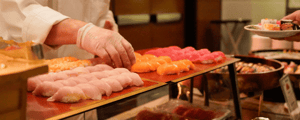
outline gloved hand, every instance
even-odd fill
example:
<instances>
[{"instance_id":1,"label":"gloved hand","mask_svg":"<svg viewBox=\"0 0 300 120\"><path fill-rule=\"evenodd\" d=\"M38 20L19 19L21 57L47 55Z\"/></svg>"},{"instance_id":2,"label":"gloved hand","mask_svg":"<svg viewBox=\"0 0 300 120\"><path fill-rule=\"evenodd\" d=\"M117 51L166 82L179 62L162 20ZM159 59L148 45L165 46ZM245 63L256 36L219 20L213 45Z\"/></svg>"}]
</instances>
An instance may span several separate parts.
<instances>
[{"instance_id":1,"label":"gloved hand","mask_svg":"<svg viewBox=\"0 0 300 120\"><path fill-rule=\"evenodd\" d=\"M126 40L118 33L111 30L109 30L92 25L94 24L89 23L83 27L78 31L77 42L76 41L77 46L88 51L89 52L100 57L103 61L105 63L109 65L113 65L113 64L117 67L124 67L129 69L130 71L131 66L135 63L136 59L135 60L134 50L130 43Z\"/></svg>"}]
</instances>

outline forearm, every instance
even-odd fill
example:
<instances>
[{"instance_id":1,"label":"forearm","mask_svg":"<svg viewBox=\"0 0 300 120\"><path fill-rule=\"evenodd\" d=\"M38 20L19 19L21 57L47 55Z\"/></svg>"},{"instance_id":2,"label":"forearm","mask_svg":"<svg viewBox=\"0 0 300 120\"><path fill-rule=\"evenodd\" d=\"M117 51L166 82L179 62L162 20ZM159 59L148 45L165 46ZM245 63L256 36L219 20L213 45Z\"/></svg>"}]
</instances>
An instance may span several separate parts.
<instances>
[{"instance_id":1,"label":"forearm","mask_svg":"<svg viewBox=\"0 0 300 120\"><path fill-rule=\"evenodd\" d=\"M88 23L79 20L71 19L66 19L53 26L48 35L45 42L44 43L48 45L57 45L72 44L76 44L77 34L78 30L86 24Z\"/></svg>"}]
</instances>

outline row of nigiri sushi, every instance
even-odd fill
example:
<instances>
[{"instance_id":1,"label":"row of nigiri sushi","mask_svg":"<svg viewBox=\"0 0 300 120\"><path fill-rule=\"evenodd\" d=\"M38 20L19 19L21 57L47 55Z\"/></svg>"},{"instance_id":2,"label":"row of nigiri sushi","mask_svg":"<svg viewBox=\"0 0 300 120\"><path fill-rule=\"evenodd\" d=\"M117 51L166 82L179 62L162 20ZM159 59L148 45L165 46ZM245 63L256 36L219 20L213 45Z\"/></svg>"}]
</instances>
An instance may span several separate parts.
<instances>
[{"instance_id":1,"label":"row of nigiri sushi","mask_svg":"<svg viewBox=\"0 0 300 120\"><path fill-rule=\"evenodd\" d=\"M195 48L191 47L186 47L182 49L180 47L176 46L169 46L171 47L160 48L152 50L147 51L145 54L151 54L157 56L157 57L162 56L169 56L173 61L187 59L193 62L194 63L211 64L209 63L219 62L225 59L226 59L225 55L224 53L220 51L216 51L212 52L207 49L203 49L197 50Z\"/></svg>"},{"instance_id":2,"label":"row of nigiri sushi","mask_svg":"<svg viewBox=\"0 0 300 120\"><path fill-rule=\"evenodd\" d=\"M132 67L131 70L133 72L142 73L147 72L158 71L156 72L160 75L174 74L178 74L182 72L188 71L195 68L194 64L190 61L186 59L184 60L174 61L173 62L169 56L161 56L157 57L154 55L149 54L141 55L139 53L135 53L137 61Z\"/></svg>"},{"instance_id":3,"label":"row of nigiri sushi","mask_svg":"<svg viewBox=\"0 0 300 120\"><path fill-rule=\"evenodd\" d=\"M145 83L141 79L138 74L130 72L130 71L124 68L118 68L114 69L109 66L105 65L97 65L95 66L91 66L88 68L81 67L68 71L59 72L59 73L41 75L29 78L28 81L28 89L29 91L33 90L33 95L39 95L49 97L48 101L73 102L77 102L80 100L88 99L99 100L102 98L102 95L110 96L114 92L118 92L129 86L141 86Z\"/></svg>"}]
</instances>

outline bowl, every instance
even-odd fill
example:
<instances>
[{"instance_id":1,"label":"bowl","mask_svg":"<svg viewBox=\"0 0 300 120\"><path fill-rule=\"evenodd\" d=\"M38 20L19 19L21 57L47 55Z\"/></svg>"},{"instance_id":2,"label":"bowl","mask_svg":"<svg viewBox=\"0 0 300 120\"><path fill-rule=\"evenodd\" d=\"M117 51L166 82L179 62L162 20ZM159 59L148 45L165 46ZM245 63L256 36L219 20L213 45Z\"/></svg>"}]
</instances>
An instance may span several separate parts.
<instances>
[{"instance_id":1,"label":"bowl","mask_svg":"<svg viewBox=\"0 0 300 120\"><path fill-rule=\"evenodd\" d=\"M275 60L261 58L248 56L238 55L236 55L232 57L239 58L241 62L242 61L248 63L260 63L262 64L271 66L275 68L274 70L268 72L250 73L238 73L236 74L236 78L238 83L238 87L240 92L248 93L249 92L256 92L271 89L280 86L279 81L283 74L283 71L284 67L279 61ZM226 86L230 86L230 81L229 74L227 73L208 73L207 76L208 81L212 80L215 81L222 81L221 83L225 85Z\"/></svg>"}]
</instances>

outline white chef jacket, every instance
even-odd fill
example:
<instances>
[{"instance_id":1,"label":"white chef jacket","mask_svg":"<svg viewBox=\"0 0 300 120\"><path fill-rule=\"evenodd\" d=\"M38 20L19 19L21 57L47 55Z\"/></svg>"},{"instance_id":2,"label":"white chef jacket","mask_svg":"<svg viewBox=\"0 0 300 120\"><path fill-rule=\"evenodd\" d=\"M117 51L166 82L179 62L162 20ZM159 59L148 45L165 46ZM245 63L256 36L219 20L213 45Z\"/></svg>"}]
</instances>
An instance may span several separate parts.
<instances>
[{"instance_id":1,"label":"white chef jacket","mask_svg":"<svg viewBox=\"0 0 300 120\"><path fill-rule=\"evenodd\" d=\"M18 42L32 41L36 43L43 43L45 40L53 25L54 25L67 18L71 18L81 20L86 22L90 22L100 27L103 27L106 20L108 20L114 25L113 29L117 31L117 26L113 18L113 14L109 9L110 0L0 0L0 36L7 40L14 40ZM88 59L95 56L79 48L75 45L65 45L61 46L57 49L54 49L48 46L44 45L44 55L46 59L54 58L59 57L71 56L76 57L80 59Z\"/></svg>"}]
</instances>

